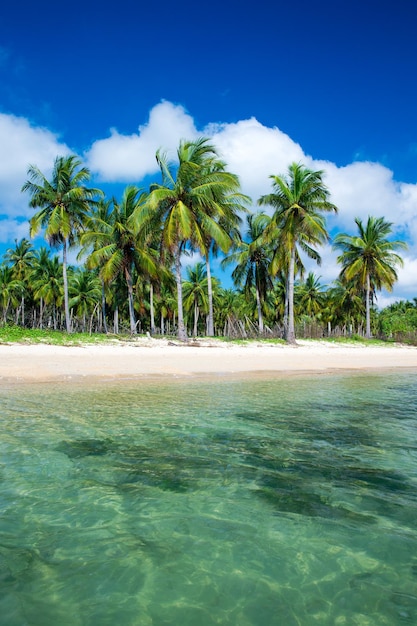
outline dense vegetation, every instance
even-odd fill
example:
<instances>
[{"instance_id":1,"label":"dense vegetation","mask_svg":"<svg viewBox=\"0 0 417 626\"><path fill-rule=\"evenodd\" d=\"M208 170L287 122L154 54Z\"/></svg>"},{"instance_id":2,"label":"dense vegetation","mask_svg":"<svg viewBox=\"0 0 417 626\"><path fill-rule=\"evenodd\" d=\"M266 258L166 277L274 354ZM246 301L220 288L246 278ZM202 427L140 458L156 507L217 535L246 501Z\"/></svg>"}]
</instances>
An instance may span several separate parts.
<instances>
[{"instance_id":1,"label":"dense vegetation","mask_svg":"<svg viewBox=\"0 0 417 626\"><path fill-rule=\"evenodd\" d=\"M374 336L413 341L417 332L417 300L397 303L378 312L375 297L380 288L391 289L397 278L396 270L403 260L395 251L406 248L403 242L389 240L393 225L380 218L356 219L358 232L353 235L342 233L335 238L334 246L340 253L341 273L333 285L324 286L312 271L306 275L302 259L305 254L320 264L319 247L330 240L326 227L326 213L337 211L323 182L324 171L311 171L301 164L290 164L286 175L272 175L272 192L257 200L263 211L250 213L251 199L241 193L239 181L206 138L180 142L175 165L163 153L156 154L161 174L160 182L145 190L129 185L120 199L106 198L100 190L87 187L91 175L76 156L58 157L49 180L35 165L28 168L28 179L23 188L35 213L29 222L31 237L42 229L49 246L36 249L28 239L15 242L0 262L0 325L6 326L88 333L175 335L182 341L190 335L237 337L278 337L294 343L296 336ZM211 260L220 253L222 265L230 268L235 289L224 289L211 271ZM183 268L184 256L196 251L203 260ZM78 264L68 264L68 250L76 249Z\"/></svg>"}]
</instances>

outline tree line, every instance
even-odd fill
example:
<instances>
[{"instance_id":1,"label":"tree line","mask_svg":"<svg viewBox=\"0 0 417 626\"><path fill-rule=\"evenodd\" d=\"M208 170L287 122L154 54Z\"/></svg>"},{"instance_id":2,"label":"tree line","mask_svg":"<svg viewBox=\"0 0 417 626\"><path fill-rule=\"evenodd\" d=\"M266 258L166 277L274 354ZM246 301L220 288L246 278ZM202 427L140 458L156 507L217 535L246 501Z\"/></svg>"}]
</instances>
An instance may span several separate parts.
<instances>
[{"instance_id":1,"label":"tree line","mask_svg":"<svg viewBox=\"0 0 417 626\"><path fill-rule=\"evenodd\" d=\"M31 238L42 230L50 247L37 249L25 238L7 251L0 265L0 302L3 324L12 322L23 326L95 332L174 334L183 342L190 336L279 336L294 344L296 335L313 329L320 335L334 332L393 335L395 324L381 326L382 315L375 308L377 290L393 288L402 259L397 252L406 248L405 242L391 239L392 224L381 218L356 219L357 234L340 233L334 238L333 247L339 252L340 276L331 286L324 286L313 272L306 274L303 260L306 256L321 264L319 247L330 241L325 216L338 212L323 181L324 171L314 171L299 163L292 163L284 175L270 175L272 191L256 200L260 210L251 213L252 200L242 193L238 177L232 173L207 138L180 142L175 163L161 149L155 154L161 177L146 190L129 184L120 199L106 198L100 189L88 187L90 172L75 155L57 157L49 178L34 165L28 167L28 179L21 190L29 195L29 204L36 212L30 220ZM221 266L230 268L235 289L224 289L211 272L212 259L221 254ZM203 260L183 269L184 258L197 252ZM77 264L68 264L68 250L77 250ZM61 250L62 258L52 252Z\"/></svg>"}]
</instances>

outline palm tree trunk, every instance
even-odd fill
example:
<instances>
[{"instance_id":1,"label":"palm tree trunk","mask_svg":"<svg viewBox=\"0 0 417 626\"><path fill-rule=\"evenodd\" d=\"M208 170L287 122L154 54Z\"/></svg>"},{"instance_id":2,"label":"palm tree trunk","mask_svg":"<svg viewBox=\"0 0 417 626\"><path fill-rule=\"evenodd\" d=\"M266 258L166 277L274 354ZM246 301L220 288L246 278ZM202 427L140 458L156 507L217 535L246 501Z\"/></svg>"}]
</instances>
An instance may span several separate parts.
<instances>
[{"instance_id":1,"label":"palm tree trunk","mask_svg":"<svg viewBox=\"0 0 417 626\"><path fill-rule=\"evenodd\" d=\"M129 307L130 327L131 334L136 334L136 324L134 312L133 289L133 285L132 276L130 272L128 266L125 269L125 277L128 289L128 303Z\"/></svg>"},{"instance_id":2,"label":"palm tree trunk","mask_svg":"<svg viewBox=\"0 0 417 626\"><path fill-rule=\"evenodd\" d=\"M294 284L295 262L295 245L292 246L289 266L288 279L288 325L286 333L286 341L291 344L295 343L294 316Z\"/></svg>"},{"instance_id":3,"label":"palm tree trunk","mask_svg":"<svg viewBox=\"0 0 417 626\"><path fill-rule=\"evenodd\" d=\"M10 303L10 299L9 297L3 311L3 320L6 325L7 320L7 316Z\"/></svg>"},{"instance_id":4,"label":"palm tree trunk","mask_svg":"<svg viewBox=\"0 0 417 626\"><path fill-rule=\"evenodd\" d=\"M101 283L102 287L102 311L103 323L104 331L107 335L108 333L107 323L106 316L106 308L105 287L104 282L102 279Z\"/></svg>"},{"instance_id":5,"label":"palm tree trunk","mask_svg":"<svg viewBox=\"0 0 417 626\"><path fill-rule=\"evenodd\" d=\"M176 276L177 296L178 318L178 339L181 341L187 341L187 334L186 329L184 324L183 305L182 288L181 265L181 261L180 257L181 253L180 246L178 246L175 252L175 268Z\"/></svg>"},{"instance_id":6,"label":"palm tree trunk","mask_svg":"<svg viewBox=\"0 0 417 626\"><path fill-rule=\"evenodd\" d=\"M213 301L213 294L212 285L211 270L209 258L209 252L206 258L206 271L207 275L208 295L208 323L207 334L210 338L214 336L214 324Z\"/></svg>"},{"instance_id":7,"label":"palm tree trunk","mask_svg":"<svg viewBox=\"0 0 417 626\"><path fill-rule=\"evenodd\" d=\"M194 338L197 337L197 333L199 314L199 308L197 304L197 302L195 302L194 305L194 325L193 336Z\"/></svg>"},{"instance_id":8,"label":"palm tree trunk","mask_svg":"<svg viewBox=\"0 0 417 626\"><path fill-rule=\"evenodd\" d=\"M288 336L287 335L288 323L289 305L288 307L289 287L289 277L287 274L285 284L284 306L284 316L283 320L284 328L284 337Z\"/></svg>"},{"instance_id":9,"label":"palm tree trunk","mask_svg":"<svg viewBox=\"0 0 417 626\"><path fill-rule=\"evenodd\" d=\"M44 302L42 296L40 299L39 318L39 328L42 329L43 327L43 322L44 306Z\"/></svg>"},{"instance_id":10,"label":"palm tree trunk","mask_svg":"<svg viewBox=\"0 0 417 626\"><path fill-rule=\"evenodd\" d=\"M264 329L263 319L261 303L260 295L257 283L256 285L256 299L258 315L258 319L259 333L263 333Z\"/></svg>"},{"instance_id":11,"label":"palm tree trunk","mask_svg":"<svg viewBox=\"0 0 417 626\"><path fill-rule=\"evenodd\" d=\"M68 284L67 273L67 239L64 239L63 250L63 272L64 294L64 303L65 311L66 329L67 333L71 333L71 322L69 308Z\"/></svg>"},{"instance_id":12,"label":"palm tree trunk","mask_svg":"<svg viewBox=\"0 0 417 626\"><path fill-rule=\"evenodd\" d=\"M117 304L114 311L114 334L118 335L119 333L119 318L118 314L119 310Z\"/></svg>"},{"instance_id":13,"label":"palm tree trunk","mask_svg":"<svg viewBox=\"0 0 417 626\"><path fill-rule=\"evenodd\" d=\"M154 292L152 283L150 283L150 316L151 334L152 336L155 332L155 323L154 302Z\"/></svg>"},{"instance_id":14,"label":"palm tree trunk","mask_svg":"<svg viewBox=\"0 0 417 626\"><path fill-rule=\"evenodd\" d=\"M370 317L370 279L369 272L366 276L366 335L365 335L367 339L371 339Z\"/></svg>"}]
</instances>

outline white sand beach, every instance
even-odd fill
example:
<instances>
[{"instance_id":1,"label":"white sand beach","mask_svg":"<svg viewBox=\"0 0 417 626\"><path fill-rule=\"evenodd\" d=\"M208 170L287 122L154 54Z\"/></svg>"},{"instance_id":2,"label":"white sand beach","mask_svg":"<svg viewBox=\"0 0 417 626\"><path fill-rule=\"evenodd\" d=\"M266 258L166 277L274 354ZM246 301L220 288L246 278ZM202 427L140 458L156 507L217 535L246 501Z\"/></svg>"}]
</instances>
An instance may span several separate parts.
<instances>
[{"instance_id":1,"label":"white sand beach","mask_svg":"<svg viewBox=\"0 0 417 626\"><path fill-rule=\"evenodd\" d=\"M116 379L128 379L140 377L168 377L245 375L264 374L280 376L346 371L383 370L402 368L417 368L417 348L400 345L376 345L371 347L358 344L340 344L323 341L298 341L296 346L255 344L239 345L213 341L201 341L184 345L157 339L139 339L133 342L72 347L45 345L24 345L18 344L0 345L0 382L37 382L87 380L93 378Z\"/></svg>"}]
</instances>

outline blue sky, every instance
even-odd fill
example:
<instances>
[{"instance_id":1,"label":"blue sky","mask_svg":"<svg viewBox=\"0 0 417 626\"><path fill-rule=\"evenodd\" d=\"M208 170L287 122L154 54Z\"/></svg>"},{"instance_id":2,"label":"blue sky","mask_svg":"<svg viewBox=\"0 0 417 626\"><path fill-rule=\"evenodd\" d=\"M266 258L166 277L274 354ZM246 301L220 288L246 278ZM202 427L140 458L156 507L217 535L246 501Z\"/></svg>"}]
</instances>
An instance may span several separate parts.
<instances>
[{"instance_id":1,"label":"blue sky","mask_svg":"<svg viewBox=\"0 0 417 626\"><path fill-rule=\"evenodd\" d=\"M26 2L4 3L0 11L0 253L27 233L27 220L33 212L20 192L29 162L48 172L56 155L74 151L86 161L94 176L94 183L107 189L156 177L155 150L161 146L174 150L180 138L210 134L232 170L239 174L244 191L255 199L271 190L267 175L282 173L294 159L326 172L326 180L340 213L329 221L331 232L354 232L354 216L382 215L395 224L395 236L406 238L410 246L392 299L417 297L417 125L416 106L417 44L414 31L417 23L417 5L412 0L329 2L218 2L162 2L146 4L127 0L110 4L92 1L66 3ZM328 283L338 274L334 255L329 248L322 251L323 265L314 269ZM380 305L390 300L382 293Z\"/></svg>"}]
</instances>

